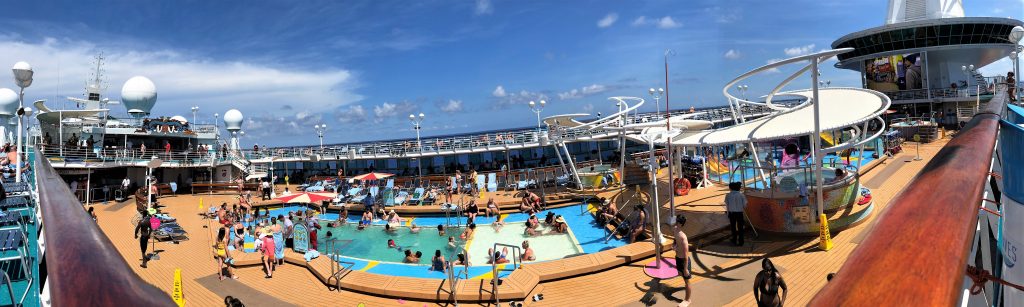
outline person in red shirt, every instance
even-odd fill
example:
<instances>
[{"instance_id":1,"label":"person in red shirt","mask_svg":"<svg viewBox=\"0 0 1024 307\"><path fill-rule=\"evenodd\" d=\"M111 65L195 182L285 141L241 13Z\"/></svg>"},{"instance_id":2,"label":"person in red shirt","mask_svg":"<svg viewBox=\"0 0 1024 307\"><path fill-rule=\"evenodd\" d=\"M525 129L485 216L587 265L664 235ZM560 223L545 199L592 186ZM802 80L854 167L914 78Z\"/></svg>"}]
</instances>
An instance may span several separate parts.
<instances>
[{"instance_id":1,"label":"person in red shirt","mask_svg":"<svg viewBox=\"0 0 1024 307\"><path fill-rule=\"evenodd\" d=\"M272 278L272 272L274 271L276 264L275 251L276 249L275 242L268 228L263 231L261 250L264 254L263 261L265 267L266 273L266 278Z\"/></svg>"}]
</instances>

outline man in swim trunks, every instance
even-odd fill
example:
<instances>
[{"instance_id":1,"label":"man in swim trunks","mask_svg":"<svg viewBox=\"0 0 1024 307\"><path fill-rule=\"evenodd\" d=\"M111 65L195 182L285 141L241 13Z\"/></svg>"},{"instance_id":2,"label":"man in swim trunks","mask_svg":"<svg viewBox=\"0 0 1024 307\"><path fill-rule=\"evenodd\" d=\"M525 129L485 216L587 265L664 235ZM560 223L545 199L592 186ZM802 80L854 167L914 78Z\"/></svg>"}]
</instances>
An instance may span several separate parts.
<instances>
[{"instance_id":1,"label":"man in swim trunks","mask_svg":"<svg viewBox=\"0 0 1024 307\"><path fill-rule=\"evenodd\" d=\"M674 239L675 262L677 271L684 280L686 293L683 301L678 305L683 306L688 306L690 302L691 290L689 282L692 276L689 256L688 237L682 229L686 222L685 216L681 213L676 216L676 220L673 226Z\"/></svg>"}]
</instances>

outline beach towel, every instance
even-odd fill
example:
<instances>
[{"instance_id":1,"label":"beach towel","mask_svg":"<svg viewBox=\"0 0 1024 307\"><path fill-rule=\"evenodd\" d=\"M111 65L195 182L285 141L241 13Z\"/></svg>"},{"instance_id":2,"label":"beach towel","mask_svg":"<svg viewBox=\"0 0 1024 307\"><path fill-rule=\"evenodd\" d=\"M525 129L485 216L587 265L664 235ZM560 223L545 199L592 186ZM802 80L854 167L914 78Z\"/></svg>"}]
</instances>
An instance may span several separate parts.
<instances>
[{"instance_id":1,"label":"beach towel","mask_svg":"<svg viewBox=\"0 0 1024 307\"><path fill-rule=\"evenodd\" d=\"M276 259L283 259L284 255L285 242L284 241L283 235L281 232L277 232L273 234L273 237L275 245L275 255Z\"/></svg>"}]
</instances>

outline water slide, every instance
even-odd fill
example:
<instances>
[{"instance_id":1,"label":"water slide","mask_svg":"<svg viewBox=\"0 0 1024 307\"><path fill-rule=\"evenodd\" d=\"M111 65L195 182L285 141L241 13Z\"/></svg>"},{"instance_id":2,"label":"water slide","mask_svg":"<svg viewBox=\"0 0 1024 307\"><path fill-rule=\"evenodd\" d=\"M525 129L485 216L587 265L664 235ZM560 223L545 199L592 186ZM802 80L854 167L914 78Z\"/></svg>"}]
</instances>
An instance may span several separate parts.
<instances>
[{"instance_id":1,"label":"water slide","mask_svg":"<svg viewBox=\"0 0 1024 307\"><path fill-rule=\"evenodd\" d=\"M831 133L827 132L822 132L821 131L820 136L823 141L830 146L834 146L835 145L835 141Z\"/></svg>"}]
</instances>

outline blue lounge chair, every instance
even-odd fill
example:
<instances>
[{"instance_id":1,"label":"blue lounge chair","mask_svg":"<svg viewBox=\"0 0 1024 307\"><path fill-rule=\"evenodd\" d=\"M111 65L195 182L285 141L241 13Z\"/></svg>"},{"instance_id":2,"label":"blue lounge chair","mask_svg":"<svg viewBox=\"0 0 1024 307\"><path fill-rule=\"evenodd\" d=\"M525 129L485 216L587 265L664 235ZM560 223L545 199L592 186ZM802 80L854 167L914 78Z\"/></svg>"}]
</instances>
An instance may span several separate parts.
<instances>
[{"instance_id":1,"label":"blue lounge chair","mask_svg":"<svg viewBox=\"0 0 1024 307\"><path fill-rule=\"evenodd\" d=\"M420 205L424 198L424 188L416 188L411 196L408 200L408 201L413 203L416 205Z\"/></svg>"},{"instance_id":2,"label":"blue lounge chair","mask_svg":"<svg viewBox=\"0 0 1024 307\"><path fill-rule=\"evenodd\" d=\"M382 198L381 196L383 206L392 206L396 205L394 203L395 199L394 190L390 188L385 188L385 189L382 193Z\"/></svg>"},{"instance_id":3,"label":"blue lounge chair","mask_svg":"<svg viewBox=\"0 0 1024 307\"><path fill-rule=\"evenodd\" d=\"M409 192L405 190L400 190L394 199L394 204L397 205L403 205L410 197L410 196Z\"/></svg>"}]
</instances>

